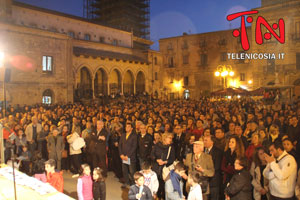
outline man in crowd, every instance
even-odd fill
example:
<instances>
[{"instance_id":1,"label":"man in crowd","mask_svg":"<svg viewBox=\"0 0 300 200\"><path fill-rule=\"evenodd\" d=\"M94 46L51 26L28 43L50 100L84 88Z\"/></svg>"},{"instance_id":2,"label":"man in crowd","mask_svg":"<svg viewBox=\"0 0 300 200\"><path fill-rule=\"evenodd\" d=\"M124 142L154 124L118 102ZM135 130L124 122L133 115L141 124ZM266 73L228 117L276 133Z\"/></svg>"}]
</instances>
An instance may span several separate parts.
<instances>
[{"instance_id":1,"label":"man in crowd","mask_svg":"<svg viewBox=\"0 0 300 200\"><path fill-rule=\"evenodd\" d=\"M174 131L173 145L175 149L175 152L176 158L178 161L182 161L184 155L185 139L185 135L183 134L183 130L181 125L179 124L175 126Z\"/></svg>"},{"instance_id":2,"label":"man in crowd","mask_svg":"<svg viewBox=\"0 0 300 200\"><path fill-rule=\"evenodd\" d=\"M141 124L140 127L140 133L138 136L138 150L137 152L139 160L140 167L141 169L143 164L148 158L149 160L150 156L152 148L153 140L151 135L146 132L146 126L143 124Z\"/></svg>"},{"instance_id":3,"label":"man in crowd","mask_svg":"<svg viewBox=\"0 0 300 200\"><path fill-rule=\"evenodd\" d=\"M57 129L55 129L51 132L53 133L49 135L47 145L49 156L49 158L55 160L57 164L57 169L60 170L61 170L61 165L62 153L65 147L65 142L64 144L63 138L59 132L59 130Z\"/></svg>"},{"instance_id":4,"label":"man in crowd","mask_svg":"<svg viewBox=\"0 0 300 200\"><path fill-rule=\"evenodd\" d=\"M214 140L215 140L214 136L210 135L204 137L204 141L205 153L211 155L213 161L214 169L215 172L213 177L211 178L209 182L210 194L210 200L219 200L220 198L220 192L221 192L220 188L222 181L222 176L221 167L223 156L223 151L214 146Z\"/></svg>"},{"instance_id":5,"label":"man in crowd","mask_svg":"<svg viewBox=\"0 0 300 200\"><path fill-rule=\"evenodd\" d=\"M125 184L122 185L123 188L125 188L135 183L134 182L133 176L136 170L136 160L137 140L137 136L135 132L133 132L133 128L131 123L127 123L126 126L126 133L123 133L120 139L119 146L119 151L120 157L122 161L122 167L123 175L125 180Z\"/></svg>"},{"instance_id":6,"label":"man in crowd","mask_svg":"<svg viewBox=\"0 0 300 200\"><path fill-rule=\"evenodd\" d=\"M25 131L26 137L28 144L29 150L32 156L34 153L34 152L37 148L37 136L41 133L42 129L41 123L40 125L38 122L38 120L35 115L31 119L32 123L27 126Z\"/></svg>"},{"instance_id":7,"label":"man in crowd","mask_svg":"<svg viewBox=\"0 0 300 200\"><path fill-rule=\"evenodd\" d=\"M297 165L295 160L293 156L289 155L284 149L281 141L275 141L269 148L272 157L265 153L264 155L268 163L266 167L263 172L264 177L266 177L269 181L269 187L272 200L294 200L295 189L297 174Z\"/></svg>"},{"instance_id":8,"label":"man in crowd","mask_svg":"<svg viewBox=\"0 0 300 200\"><path fill-rule=\"evenodd\" d=\"M211 155L207 154L204 153L204 145L203 141L195 141L193 147L193 153L187 154L184 164L188 167L189 175L191 172L195 172L199 173L202 178L204 184L202 185L203 197L204 195L204 200L208 200L209 190L209 178L214 176L214 166L213 161ZM189 185L187 185L187 191L189 191Z\"/></svg>"},{"instance_id":9,"label":"man in crowd","mask_svg":"<svg viewBox=\"0 0 300 200\"><path fill-rule=\"evenodd\" d=\"M97 122L96 129L92 132L91 139L94 142L95 146L95 150L96 151L92 152L93 164L93 168L95 168L100 167L103 171L103 176L106 177L107 177L106 155L106 144L108 133L106 129L104 127L104 122L99 120Z\"/></svg>"}]
</instances>

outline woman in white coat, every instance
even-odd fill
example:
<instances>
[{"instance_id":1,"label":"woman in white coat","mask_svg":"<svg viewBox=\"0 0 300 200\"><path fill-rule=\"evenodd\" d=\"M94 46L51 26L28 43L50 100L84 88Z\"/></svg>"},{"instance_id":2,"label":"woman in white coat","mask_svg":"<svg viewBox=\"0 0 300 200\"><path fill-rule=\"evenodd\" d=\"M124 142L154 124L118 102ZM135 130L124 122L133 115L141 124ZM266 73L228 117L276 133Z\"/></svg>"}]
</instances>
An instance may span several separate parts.
<instances>
[{"instance_id":1,"label":"woman in white coat","mask_svg":"<svg viewBox=\"0 0 300 200\"><path fill-rule=\"evenodd\" d=\"M265 159L264 155L265 151L263 147L260 147L256 148L253 160L250 171L251 176L253 177L252 181L253 189L253 196L255 200L266 200L270 199L269 196L268 179L266 179L263 175L263 171L265 168L267 164L267 162Z\"/></svg>"},{"instance_id":2,"label":"woman in white coat","mask_svg":"<svg viewBox=\"0 0 300 200\"><path fill-rule=\"evenodd\" d=\"M67 141L70 145L70 152L71 168L75 169L74 170L74 175L72 177L74 178L79 176L79 172L81 163L80 159L81 160L80 156L82 152L80 148L78 149L74 149L73 144L76 140L76 139L80 138L80 136L77 132L73 132L73 133L67 136Z\"/></svg>"}]
</instances>

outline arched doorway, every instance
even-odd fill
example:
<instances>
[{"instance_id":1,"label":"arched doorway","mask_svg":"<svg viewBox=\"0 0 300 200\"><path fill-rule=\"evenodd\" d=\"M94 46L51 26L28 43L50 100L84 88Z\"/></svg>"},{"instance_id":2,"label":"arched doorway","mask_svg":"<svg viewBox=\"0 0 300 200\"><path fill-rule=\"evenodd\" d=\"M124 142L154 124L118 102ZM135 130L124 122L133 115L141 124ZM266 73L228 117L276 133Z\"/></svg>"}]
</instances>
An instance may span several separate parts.
<instances>
[{"instance_id":1,"label":"arched doorway","mask_svg":"<svg viewBox=\"0 0 300 200\"><path fill-rule=\"evenodd\" d=\"M53 90L47 89L43 92L42 97L42 103L45 104L49 105L53 104L54 100L54 93L51 91Z\"/></svg>"},{"instance_id":2,"label":"arched doorway","mask_svg":"<svg viewBox=\"0 0 300 200\"><path fill-rule=\"evenodd\" d=\"M75 92L75 98L81 99L82 98L89 99L93 98L92 81L91 75L90 72L87 67L82 67L77 74L76 81L77 84L75 85L77 86Z\"/></svg>"},{"instance_id":3,"label":"arched doorway","mask_svg":"<svg viewBox=\"0 0 300 200\"><path fill-rule=\"evenodd\" d=\"M120 72L116 69L115 69L110 73L109 78L109 89L110 94L119 94L121 91L121 76Z\"/></svg>"},{"instance_id":4,"label":"arched doorway","mask_svg":"<svg viewBox=\"0 0 300 200\"><path fill-rule=\"evenodd\" d=\"M145 77L144 73L140 71L141 72L138 72L136 80L136 93L141 93L145 92Z\"/></svg>"},{"instance_id":5,"label":"arched doorway","mask_svg":"<svg viewBox=\"0 0 300 200\"><path fill-rule=\"evenodd\" d=\"M107 87L108 77L106 72L101 68L99 69L98 69L95 75L94 84L94 93L95 97L100 97L102 95L107 95L108 93Z\"/></svg>"},{"instance_id":6,"label":"arched doorway","mask_svg":"<svg viewBox=\"0 0 300 200\"><path fill-rule=\"evenodd\" d=\"M134 78L133 73L129 70L124 74L123 85L123 91L124 95L129 95L134 94Z\"/></svg>"}]
</instances>

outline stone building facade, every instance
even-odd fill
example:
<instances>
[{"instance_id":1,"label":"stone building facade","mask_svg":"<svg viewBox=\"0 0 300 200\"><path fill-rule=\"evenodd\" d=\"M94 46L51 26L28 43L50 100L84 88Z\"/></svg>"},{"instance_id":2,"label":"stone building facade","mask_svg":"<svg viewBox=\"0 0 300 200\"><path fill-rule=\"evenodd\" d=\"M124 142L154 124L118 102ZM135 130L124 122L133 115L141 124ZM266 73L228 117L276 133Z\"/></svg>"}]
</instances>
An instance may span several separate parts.
<instances>
[{"instance_id":1,"label":"stone building facade","mask_svg":"<svg viewBox=\"0 0 300 200\"><path fill-rule=\"evenodd\" d=\"M278 1L268 0L262 0L262 7L254 9L259 11L259 14L251 15L253 18L253 22L247 30L250 48L247 52L242 49L240 39L232 35L233 30L228 30L213 32L188 35L184 33L182 36L160 39L160 49L163 62L162 66L163 80L163 89L166 93L168 99L175 99L184 95L188 95L193 99L197 99L204 95L208 95L211 92L220 89L225 86L240 87L250 90L269 85L286 86L293 88L295 95L300 96L300 19L300 2L297 0ZM258 16L263 16L270 24L277 23L280 18L283 18L285 22L285 44L280 44L273 36L271 40L264 40L263 45L257 45L255 36L256 20ZM227 53L266 53L285 53L285 59L265 59L261 60L249 59L229 59ZM228 76L225 81L220 77L213 76L219 65L230 65L234 73L232 77ZM275 32L279 34L278 28ZM267 29L262 29L264 33Z\"/></svg>"},{"instance_id":2,"label":"stone building facade","mask_svg":"<svg viewBox=\"0 0 300 200\"><path fill-rule=\"evenodd\" d=\"M6 63L5 63L6 73L2 67L1 85L3 89L3 80L5 74L8 79L6 83L6 94L8 103L12 105L18 104L22 105L40 103L63 103L72 102L77 99L94 99L103 95L120 94L132 94L153 91L152 84L152 77L148 75L151 71L148 59L150 52L135 48L135 43L143 43L149 45L153 43L151 41L135 37L132 33L104 26L100 24L92 23L82 18L21 3L5 0L1 0L0 19L0 49L5 52ZM26 69L28 63L20 63L20 59L30 60L34 69ZM20 66L16 67L12 62L17 63L18 60Z\"/></svg>"}]
</instances>

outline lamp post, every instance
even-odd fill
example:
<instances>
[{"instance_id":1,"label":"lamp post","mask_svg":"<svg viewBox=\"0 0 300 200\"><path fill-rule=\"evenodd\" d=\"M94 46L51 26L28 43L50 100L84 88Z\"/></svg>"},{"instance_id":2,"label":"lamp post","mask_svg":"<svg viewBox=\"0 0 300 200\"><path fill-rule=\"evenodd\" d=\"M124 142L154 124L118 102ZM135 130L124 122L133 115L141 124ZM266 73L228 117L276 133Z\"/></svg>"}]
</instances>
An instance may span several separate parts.
<instances>
[{"instance_id":1,"label":"lamp post","mask_svg":"<svg viewBox=\"0 0 300 200\"><path fill-rule=\"evenodd\" d=\"M234 71L233 73L231 65L220 65L217 68L216 72L215 70L215 76L218 77L222 77L223 85L223 89L227 88L227 76L231 76L232 78L234 75Z\"/></svg>"},{"instance_id":2,"label":"lamp post","mask_svg":"<svg viewBox=\"0 0 300 200\"><path fill-rule=\"evenodd\" d=\"M178 82L174 82L174 86L178 93L178 101L179 99L180 94L179 96L180 93L180 90L182 86L181 82L179 80Z\"/></svg>"}]
</instances>

